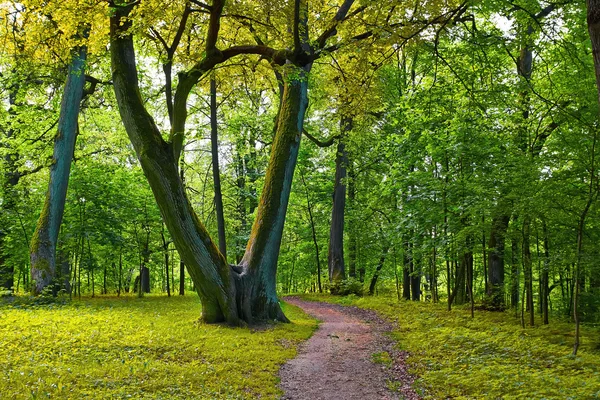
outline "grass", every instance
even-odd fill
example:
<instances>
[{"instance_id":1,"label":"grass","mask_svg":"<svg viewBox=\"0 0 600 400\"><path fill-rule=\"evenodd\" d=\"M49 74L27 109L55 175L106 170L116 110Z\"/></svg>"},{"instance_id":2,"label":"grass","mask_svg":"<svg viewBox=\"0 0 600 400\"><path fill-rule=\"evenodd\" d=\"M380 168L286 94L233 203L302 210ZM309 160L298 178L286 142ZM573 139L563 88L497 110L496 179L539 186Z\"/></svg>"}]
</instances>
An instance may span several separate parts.
<instances>
[{"instance_id":1,"label":"grass","mask_svg":"<svg viewBox=\"0 0 600 400\"><path fill-rule=\"evenodd\" d=\"M412 373L418 377L415 389L431 399L451 398L458 399L600 399L600 332L596 328L583 327L582 347L576 357L571 357L574 326L564 321L522 329L519 321L513 314L477 311L473 320L467 308L457 308L450 312L446 311L445 305L404 301L383 297L339 297L312 295L305 299L333 302L376 310L382 315L398 323L392 335L402 349L410 353L409 362Z\"/></svg>"},{"instance_id":2,"label":"grass","mask_svg":"<svg viewBox=\"0 0 600 400\"><path fill-rule=\"evenodd\" d=\"M0 306L0 399L99 399L227 399L258 398L273 399L279 397L277 373L281 364L296 355L297 344L309 337L316 327L316 322L294 307L284 304L284 311L294 324L277 324L264 330L253 330L198 323L201 307L197 296L171 297L146 296L142 299L131 297L85 299L64 305L40 305L36 306L8 305Z\"/></svg>"}]
</instances>

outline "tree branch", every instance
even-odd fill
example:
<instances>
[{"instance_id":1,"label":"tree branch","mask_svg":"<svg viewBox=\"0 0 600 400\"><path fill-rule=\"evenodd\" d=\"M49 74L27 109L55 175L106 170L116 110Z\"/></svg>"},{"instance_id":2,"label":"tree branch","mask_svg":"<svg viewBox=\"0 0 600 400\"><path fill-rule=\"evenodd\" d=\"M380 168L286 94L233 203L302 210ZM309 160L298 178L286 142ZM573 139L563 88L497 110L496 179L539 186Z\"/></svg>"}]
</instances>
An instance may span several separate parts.
<instances>
[{"instance_id":1,"label":"tree branch","mask_svg":"<svg viewBox=\"0 0 600 400\"><path fill-rule=\"evenodd\" d=\"M343 4L339 8L330 25L319 37L316 41L320 50L325 46L326 42L330 37L334 36L337 32L337 27L339 23L358 14L367 8L366 4L360 7L347 17L347 14L354 2L354 0L345 0Z\"/></svg>"},{"instance_id":2,"label":"tree branch","mask_svg":"<svg viewBox=\"0 0 600 400\"><path fill-rule=\"evenodd\" d=\"M303 134L310 140L318 146L322 148L330 147L334 142L337 139L341 138L341 135L337 135L333 136L326 141L321 141L313 136L305 129L303 129Z\"/></svg>"}]
</instances>

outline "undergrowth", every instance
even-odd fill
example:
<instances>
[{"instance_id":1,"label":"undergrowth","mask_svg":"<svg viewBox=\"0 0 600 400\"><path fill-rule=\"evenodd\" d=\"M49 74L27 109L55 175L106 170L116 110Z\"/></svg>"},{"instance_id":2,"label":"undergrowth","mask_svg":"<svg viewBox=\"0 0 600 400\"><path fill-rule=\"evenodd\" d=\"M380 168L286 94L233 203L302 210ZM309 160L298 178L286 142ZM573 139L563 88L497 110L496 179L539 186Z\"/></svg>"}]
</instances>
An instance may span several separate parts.
<instances>
[{"instance_id":1,"label":"undergrowth","mask_svg":"<svg viewBox=\"0 0 600 400\"><path fill-rule=\"evenodd\" d=\"M600 352L597 347L600 340L600 333L597 328L583 327L582 346L576 358L571 356L574 328L573 324L551 321L550 325L522 328L518 319L508 312L477 311L473 320L467 308L456 308L448 312L445 305L404 301L383 297L344 297L313 295L304 297L310 300L326 301L376 310L385 317L397 323L392 334L401 349L409 352L409 362L412 373L416 376L415 389L427 398L434 399L452 398L461 399L600 399Z\"/></svg>"},{"instance_id":2,"label":"undergrowth","mask_svg":"<svg viewBox=\"0 0 600 400\"><path fill-rule=\"evenodd\" d=\"M201 308L197 296L171 297L146 296L142 299L131 297L86 299L66 304L37 305L17 302L0 306L0 399L39 399L43 398L68 399L132 398L137 399L217 399L278 398L279 394L277 373L281 364L295 356L298 343L308 338L316 327L316 322L291 305L283 304L284 311L294 324L279 324L258 330L201 324L198 320Z\"/></svg>"}]
</instances>

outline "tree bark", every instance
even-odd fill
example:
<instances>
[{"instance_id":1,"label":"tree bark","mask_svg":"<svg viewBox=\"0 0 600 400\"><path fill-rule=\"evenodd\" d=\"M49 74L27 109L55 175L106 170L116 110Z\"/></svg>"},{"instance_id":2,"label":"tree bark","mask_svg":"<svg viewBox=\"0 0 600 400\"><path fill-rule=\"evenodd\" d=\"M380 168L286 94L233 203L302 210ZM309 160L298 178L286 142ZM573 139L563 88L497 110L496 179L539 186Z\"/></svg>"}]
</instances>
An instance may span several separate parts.
<instances>
[{"instance_id":1,"label":"tree bark","mask_svg":"<svg viewBox=\"0 0 600 400\"><path fill-rule=\"evenodd\" d=\"M348 201L351 218L349 218L348 241L348 269L349 277L356 278L356 259L358 243L357 242L356 225L354 216L356 212L355 208L356 206L356 173L352 161L348 159Z\"/></svg>"},{"instance_id":2,"label":"tree bark","mask_svg":"<svg viewBox=\"0 0 600 400\"><path fill-rule=\"evenodd\" d=\"M332 285L332 291L335 292L336 285L346 278L345 264L344 259L344 223L346 196L346 181L348 158L343 139L340 139L337 144L336 159L335 181L334 185L332 213L328 254L328 260L329 278ZM353 119L346 117L342 117L340 124L341 130L343 134L349 132L352 128Z\"/></svg>"},{"instance_id":3,"label":"tree bark","mask_svg":"<svg viewBox=\"0 0 600 400\"><path fill-rule=\"evenodd\" d=\"M544 238L543 237L544 255L543 268L541 274L541 300L542 304L541 305L543 321L544 324L549 324L549 296L550 292L549 283L550 256L549 247L549 240L547 226L545 221L542 221L542 226Z\"/></svg>"},{"instance_id":4,"label":"tree bark","mask_svg":"<svg viewBox=\"0 0 600 400\"><path fill-rule=\"evenodd\" d=\"M214 197L217 220L218 231L219 249L224 258L227 259L225 225L223 207L223 201L221 187L221 183L219 163L218 144L218 130L217 111L216 88L216 81L213 74L210 80L210 97L211 119L211 146L212 162L214 189Z\"/></svg>"},{"instance_id":5,"label":"tree bark","mask_svg":"<svg viewBox=\"0 0 600 400\"><path fill-rule=\"evenodd\" d=\"M505 239L509 221L509 217L505 215L501 215L493 217L489 242L488 277L489 285L487 294L489 298L491 308L500 310L504 309L505 304L504 297L504 263Z\"/></svg>"},{"instance_id":6,"label":"tree bark","mask_svg":"<svg viewBox=\"0 0 600 400\"><path fill-rule=\"evenodd\" d=\"M511 279L510 290L511 308L517 310L519 303L519 292L520 282L518 258L517 256L518 252L518 242L514 236L511 240Z\"/></svg>"},{"instance_id":7,"label":"tree bark","mask_svg":"<svg viewBox=\"0 0 600 400\"><path fill-rule=\"evenodd\" d=\"M117 8L111 18L111 58L113 74L113 84L122 120L152 190L160 211L174 244L186 266L202 303L202 319L207 322L225 321L232 326L259 320L273 320L288 321L281 310L276 293L276 270L283 229L308 99L308 74L312 64L308 42L306 2L299 1L294 19L295 35L301 47L296 46L295 52L289 53L285 72L284 87L276 130L257 214L244 255L239 266L231 267L217 248L190 205L177 170L185 119L187 112L185 100L203 66L181 75L175 98L173 111L176 136L170 144L164 141L156 124L145 108L140 95L132 36L128 31L132 23L126 18L134 5ZM221 1L211 12L206 58L203 62L208 69L226 59L215 46L218 29L218 21L223 5Z\"/></svg>"},{"instance_id":8,"label":"tree bark","mask_svg":"<svg viewBox=\"0 0 600 400\"><path fill-rule=\"evenodd\" d=\"M406 300L410 300L411 296L411 277L410 264L412 256L410 253L410 245L407 238L404 239L403 250L403 287L402 298Z\"/></svg>"},{"instance_id":9,"label":"tree bark","mask_svg":"<svg viewBox=\"0 0 600 400\"><path fill-rule=\"evenodd\" d=\"M31 241L30 251L31 271L31 290L34 295L39 295L47 287L52 284L56 274L56 247L64 210L72 157L78 130L78 122L79 110L85 81L84 68L87 52L85 47L81 47L74 55L69 69L62 100L58 125L58 132L55 138L54 145L53 163L50 168L50 179L44 205Z\"/></svg>"},{"instance_id":10,"label":"tree bark","mask_svg":"<svg viewBox=\"0 0 600 400\"><path fill-rule=\"evenodd\" d=\"M533 295L533 268L530 245L530 222L529 218L525 218L523 225L523 265L524 279L526 291L526 310L529 311L529 325L534 326L534 322L535 313Z\"/></svg>"},{"instance_id":11,"label":"tree bark","mask_svg":"<svg viewBox=\"0 0 600 400\"><path fill-rule=\"evenodd\" d=\"M3 190L5 199L0 206L2 213L2 218L0 222L3 225L9 222L3 219L11 212L15 205L15 197L14 190L20 179L20 175L17 168L16 162L19 156L15 151L7 151L4 157L4 175ZM8 261L8 255L4 253L4 243L7 232L0 225L0 291L3 290L7 293L12 294L14 289L14 265ZM9 90L9 124L16 115L15 109L18 85L13 85ZM5 130L7 139L13 138L15 132L10 126ZM27 288L27 285L24 278L24 287Z\"/></svg>"},{"instance_id":12,"label":"tree bark","mask_svg":"<svg viewBox=\"0 0 600 400\"><path fill-rule=\"evenodd\" d=\"M179 285L179 295L184 297L185 293L185 265L183 260L181 260L180 263Z\"/></svg>"}]
</instances>

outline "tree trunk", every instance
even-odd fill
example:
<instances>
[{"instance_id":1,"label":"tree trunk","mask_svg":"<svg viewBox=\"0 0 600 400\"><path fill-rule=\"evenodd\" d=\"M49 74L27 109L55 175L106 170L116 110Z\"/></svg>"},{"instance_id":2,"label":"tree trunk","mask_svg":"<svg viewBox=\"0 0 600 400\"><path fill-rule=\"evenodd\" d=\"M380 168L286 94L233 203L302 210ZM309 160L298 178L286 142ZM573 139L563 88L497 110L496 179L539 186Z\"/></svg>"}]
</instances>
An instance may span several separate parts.
<instances>
[{"instance_id":1,"label":"tree trunk","mask_svg":"<svg viewBox=\"0 0 600 400\"><path fill-rule=\"evenodd\" d=\"M317 277L318 287L319 293L322 293L321 273L321 269L319 249L314 220L312 210L312 206L307 185L303 175L301 173L301 178L304 185L305 189L307 204L307 209L309 216L309 220L311 225L311 229L312 237L315 248L316 261L317 269Z\"/></svg>"},{"instance_id":2,"label":"tree trunk","mask_svg":"<svg viewBox=\"0 0 600 400\"><path fill-rule=\"evenodd\" d=\"M529 218L525 218L523 225L523 265L524 279L526 291L526 310L529 311L529 325L534 326L534 322L535 313L533 297L533 270L530 245L530 222Z\"/></svg>"},{"instance_id":3,"label":"tree trunk","mask_svg":"<svg viewBox=\"0 0 600 400\"><path fill-rule=\"evenodd\" d=\"M348 269L349 277L356 278L356 261L357 247L356 222L354 216L356 212L355 208L356 206L356 173L352 161L348 160L348 203L351 214L351 218L349 218L348 240Z\"/></svg>"},{"instance_id":4,"label":"tree trunk","mask_svg":"<svg viewBox=\"0 0 600 400\"><path fill-rule=\"evenodd\" d=\"M2 218L0 222L3 225L9 223L4 219L15 206L15 195L14 190L20 179L20 175L18 171L16 162L19 155L15 152L7 151L4 157L4 177L3 188L4 200L0 206L0 211L2 211ZM6 233L0 224L0 292L4 291L10 294L13 293L14 279L14 265L8 261L8 256L5 252L5 241ZM15 109L18 85L14 85L9 90L9 123L16 114ZM14 135L14 130L9 126L5 131L8 140ZM24 286L27 291L27 285L24 278Z\"/></svg>"},{"instance_id":5,"label":"tree trunk","mask_svg":"<svg viewBox=\"0 0 600 400\"><path fill-rule=\"evenodd\" d=\"M488 278L489 284L487 294L489 298L491 309L504 310L504 262L505 238L508 227L509 217L505 215L501 215L493 218L489 242Z\"/></svg>"},{"instance_id":6,"label":"tree trunk","mask_svg":"<svg viewBox=\"0 0 600 400\"><path fill-rule=\"evenodd\" d=\"M410 276L411 296L412 301L420 301L421 289L421 279L420 262L416 261L414 255L413 245L411 243L410 247L411 255L409 261Z\"/></svg>"},{"instance_id":7,"label":"tree trunk","mask_svg":"<svg viewBox=\"0 0 600 400\"><path fill-rule=\"evenodd\" d=\"M184 297L185 293L185 266L184 261L180 260L179 289L179 295Z\"/></svg>"},{"instance_id":8,"label":"tree trunk","mask_svg":"<svg viewBox=\"0 0 600 400\"><path fill-rule=\"evenodd\" d=\"M346 278L344 259L344 245L343 241L344 231L344 220L346 196L346 176L348 161L347 153L345 149L345 144L341 138L338 142L336 154L336 165L332 213L328 254L328 260L329 278L332 285L332 292L335 292L336 285ZM341 132L349 132L352 128L352 119L343 117L341 121Z\"/></svg>"},{"instance_id":9,"label":"tree trunk","mask_svg":"<svg viewBox=\"0 0 600 400\"><path fill-rule=\"evenodd\" d=\"M81 47L74 55L69 69L62 100L58 125L58 132L55 138L54 145L53 163L50 168L50 179L44 205L31 241L30 252L32 291L33 295L39 295L54 280L56 273L56 247L64 210L71 163L78 130L78 117L85 79L84 68L87 52L85 47Z\"/></svg>"},{"instance_id":10,"label":"tree trunk","mask_svg":"<svg viewBox=\"0 0 600 400\"><path fill-rule=\"evenodd\" d=\"M519 303L520 274L517 253L518 255L518 242L514 236L511 240L511 283L510 290L511 308L517 310Z\"/></svg>"},{"instance_id":11,"label":"tree trunk","mask_svg":"<svg viewBox=\"0 0 600 400\"><path fill-rule=\"evenodd\" d=\"M472 252L469 256L469 252L465 250L462 255L456 269L455 277L455 284L453 296L453 303L456 305L461 305L465 304L467 300L466 281L466 277L467 263L471 260L472 262Z\"/></svg>"},{"instance_id":12,"label":"tree trunk","mask_svg":"<svg viewBox=\"0 0 600 400\"><path fill-rule=\"evenodd\" d=\"M412 254L411 256L410 251L410 245L407 238L405 238L403 248L404 246L403 253L403 291L402 298L406 300L410 300L411 296L411 270L410 266Z\"/></svg>"},{"instance_id":13,"label":"tree trunk","mask_svg":"<svg viewBox=\"0 0 600 400\"><path fill-rule=\"evenodd\" d=\"M114 88L122 120L153 193L171 237L191 276L202 303L202 319L207 322L227 321L230 325L239 325L244 321L250 323L256 320L273 320L288 321L280 307L276 293L276 271L283 229L308 99L308 73L312 64L305 57L297 56L296 65L289 61L285 73L284 88L276 130L257 214L244 255L239 266L230 267L211 239L206 229L198 219L187 198L177 171L178 148L164 141L154 121L145 108L139 93L133 38L127 31L132 23L126 19L130 7L117 8L111 19L111 54ZM302 47L296 50L306 56L306 27L305 12L296 15L296 23L302 26ZM185 102L175 101L174 116L187 114ZM183 129L177 129L178 134L183 134Z\"/></svg>"},{"instance_id":14,"label":"tree trunk","mask_svg":"<svg viewBox=\"0 0 600 400\"><path fill-rule=\"evenodd\" d=\"M541 280L542 294L541 298L542 302L542 308L543 324L549 324L549 297L550 293L549 282L550 257L549 248L549 240L547 228L545 221L543 221L543 232L544 236L543 240L544 250L544 259Z\"/></svg>"},{"instance_id":15,"label":"tree trunk","mask_svg":"<svg viewBox=\"0 0 600 400\"><path fill-rule=\"evenodd\" d=\"M215 195L214 199L216 211L218 231L219 249L224 258L227 260L226 241L225 225L223 209L223 201L221 187L221 182L219 165L218 142L217 105L216 94L216 81L213 74L210 80L210 97L211 119L211 144L212 164L214 188Z\"/></svg>"},{"instance_id":16,"label":"tree trunk","mask_svg":"<svg viewBox=\"0 0 600 400\"><path fill-rule=\"evenodd\" d=\"M375 271L370 283L369 290L369 294L372 295L375 293L375 288L379 278L380 272L384 265L386 258L388 252L390 248L390 245L386 243L383 247L378 264Z\"/></svg>"},{"instance_id":17,"label":"tree trunk","mask_svg":"<svg viewBox=\"0 0 600 400\"><path fill-rule=\"evenodd\" d=\"M241 155L246 151L244 142L242 139L238 139L236 146L236 154L234 158L236 172L237 176L236 181L238 197L237 208L237 217L239 220L239 229L237 233L236 246L236 261L239 265L244 254L244 246L246 238L248 234L246 205L248 194L247 196L246 181L246 172L244 164L244 157Z\"/></svg>"}]
</instances>

